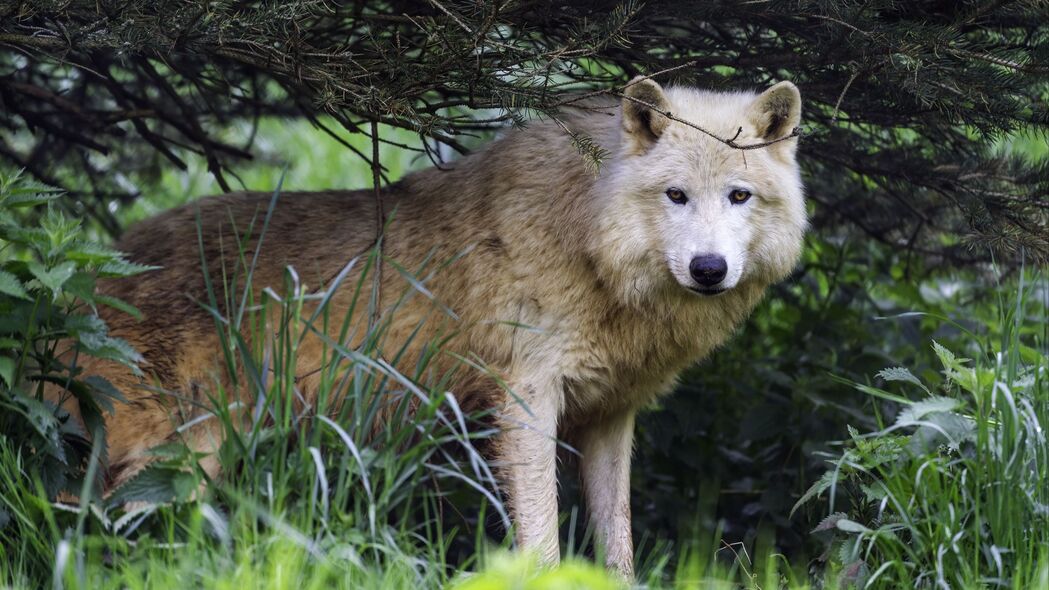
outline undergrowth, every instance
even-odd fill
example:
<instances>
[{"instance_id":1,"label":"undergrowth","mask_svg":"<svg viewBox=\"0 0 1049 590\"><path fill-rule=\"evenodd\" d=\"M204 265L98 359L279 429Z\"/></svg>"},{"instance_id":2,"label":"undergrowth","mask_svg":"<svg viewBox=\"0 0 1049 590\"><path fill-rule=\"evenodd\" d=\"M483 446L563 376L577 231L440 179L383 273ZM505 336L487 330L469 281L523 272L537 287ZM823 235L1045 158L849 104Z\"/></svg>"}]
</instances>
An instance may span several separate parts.
<instances>
[{"instance_id":1,"label":"undergrowth","mask_svg":"<svg viewBox=\"0 0 1049 590\"><path fill-rule=\"evenodd\" d=\"M342 273L318 290L306 290L289 268L283 284L247 289L260 249L265 247L266 212L241 229L246 237L261 227L259 243L239 242L235 267L205 270L224 279L210 284L202 305L212 316L222 344L220 369L205 407L196 407L181 431L217 425L224 441L217 452L224 474L212 481L200 464L204 457L179 444L156 448L154 464L108 497L100 498L94 483L105 461L101 436L92 437L33 385L61 374L68 389L80 378L60 342L89 354L111 354L133 366L138 356L104 331L93 309L100 304L123 305L96 297L93 280L100 275L143 272L112 251L81 243L77 227L52 208L38 218L41 229L20 233L5 227L0 296L5 315L0 327L0 566L0 584L16 587L225 588L616 588L624 585L587 560L588 546L570 546L565 564L555 570L541 569L530 555L509 555L508 520L492 470L477 449L480 441L495 434L481 415L465 415L446 386L452 375L434 375L426 357L409 374L394 369L409 343L386 341L390 319L409 298L426 296L422 278L451 261L433 261L405 272L405 285L391 310L375 310L375 268L382 254L378 247L349 262ZM968 343L952 350L930 341L928 351L943 367L938 375L891 366L863 384L843 383L867 394L881 427L870 433L852 429L837 453L827 457L828 471L799 502L825 506L826 519L811 526L828 550L814 561L784 558L769 537L752 544L725 542L720 531L694 527L684 539L650 539L638 545L638 582L650 588L746 588L1047 587L1049 578L1049 476L1046 281L1028 271L1015 289L1002 284L998 319L981 326L967 325ZM323 334L327 346L315 404L307 403L297 388L295 362L302 339ZM121 403L119 393L84 378L93 388L70 391L78 403L96 403L95 421ZM333 316L329 306L336 289L351 293L364 321ZM49 194L8 179L0 183L8 195ZM20 197L24 206L45 204L51 197ZM48 313L8 313L32 304ZM426 343L433 356L442 353L440 340ZM16 201L0 200L8 220ZM455 370L485 370L477 363Z\"/></svg>"}]
</instances>

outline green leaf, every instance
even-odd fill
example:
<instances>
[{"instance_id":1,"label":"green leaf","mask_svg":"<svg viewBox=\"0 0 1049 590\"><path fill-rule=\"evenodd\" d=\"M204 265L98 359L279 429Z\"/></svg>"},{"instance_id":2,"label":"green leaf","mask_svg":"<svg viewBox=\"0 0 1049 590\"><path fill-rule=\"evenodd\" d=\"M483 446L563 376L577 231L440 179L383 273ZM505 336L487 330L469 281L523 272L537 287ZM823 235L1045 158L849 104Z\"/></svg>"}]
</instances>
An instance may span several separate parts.
<instances>
[{"instance_id":1,"label":"green leaf","mask_svg":"<svg viewBox=\"0 0 1049 590\"><path fill-rule=\"evenodd\" d=\"M6 383L8 387L14 387L14 376L17 365L14 359L4 356L0 356L0 378Z\"/></svg>"},{"instance_id":2,"label":"green leaf","mask_svg":"<svg viewBox=\"0 0 1049 590\"><path fill-rule=\"evenodd\" d=\"M16 393L14 397L15 409L27 418L29 423L37 432L40 436L40 441L44 443L39 449L44 451L62 463L66 463L65 451L59 437L59 423L52 408L32 397Z\"/></svg>"},{"instance_id":3,"label":"green leaf","mask_svg":"<svg viewBox=\"0 0 1049 590\"><path fill-rule=\"evenodd\" d=\"M819 495L836 483L837 479L836 473L832 470L828 470L803 494L791 509L790 516L792 516L800 506Z\"/></svg>"},{"instance_id":4,"label":"green leaf","mask_svg":"<svg viewBox=\"0 0 1049 590\"><path fill-rule=\"evenodd\" d=\"M198 476L193 471L184 471L180 470L176 474L172 481L175 494L175 500L181 502L189 500L200 484Z\"/></svg>"},{"instance_id":5,"label":"green leaf","mask_svg":"<svg viewBox=\"0 0 1049 590\"><path fill-rule=\"evenodd\" d=\"M193 454L185 444L174 442L160 445L153 447L146 452L150 455L162 459L168 462L184 462L192 458Z\"/></svg>"},{"instance_id":6,"label":"green leaf","mask_svg":"<svg viewBox=\"0 0 1049 590\"><path fill-rule=\"evenodd\" d=\"M123 254L116 250L93 242L77 241L65 252L65 258L87 265L101 265L108 262L122 260Z\"/></svg>"},{"instance_id":7,"label":"green leaf","mask_svg":"<svg viewBox=\"0 0 1049 590\"><path fill-rule=\"evenodd\" d=\"M836 528L837 522L848 517L845 512L837 512L827 516L811 531L812 533L830 530Z\"/></svg>"},{"instance_id":8,"label":"green leaf","mask_svg":"<svg viewBox=\"0 0 1049 590\"><path fill-rule=\"evenodd\" d=\"M110 506L116 506L134 501L155 503L170 502L178 496L175 484L175 479L181 471L160 465L149 465L126 483L115 490L110 497Z\"/></svg>"},{"instance_id":9,"label":"green leaf","mask_svg":"<svg viewBox=\"0 0 1049 590\"><path fill-rule=\"evenodd\" d=\"M41 263L34 261L28 263L28 268L35 278L56 297L60 294L63 285L73 275L76 270L75 263L68 261L59 264L52 268L48 269Z\"/></svg>"},{"instance_id":10,"label":"green leaf","mask_svg":"<svg viewBox=\"0 0 1049 590\"><path fill-rule=\"evenodd\" d=\"M123 395L111 382L100 376L94 375L86 378L84 382L94 393L98 399L99 404L111 414L115 411L114 410L110 400L116 401L122 403L127 403L127 399Z\"/></svg>"},{"instance_id":11,"label":"green leaf","mask_svg":"<svg viewBox=\"0 0 1049 590\"><path fill-rule=\"evenodd\" d=\"M198 475L185 467L162 463L153 463L140 472L129 481L115 491L110 498L110 505L115 506L129 502L139 502L162 503L177 501L181 502L189 499L199 486L200 482Z\"/></svg>"},{"instance_id":12,"label":"green leaf","mask_svg":"<svg viewBox=\"0 0 1049 590\"><path fill-rule=\"evenodd\" d=\"M901 410L897 418L896 424L904 424L911 423L922 420L927 415L940 412L950 412L961 406L962 402L959 400L943 396L931 396Z\"/></svg>"},{"instance_id":13,"label":"green leaf","mask_svg":"<svg viewBox=\"0 0 1049 590\"><path fill-rule=\"evenodd\" d=\"M109 336L107 327L101 318L96 315L74 314L66 317L64 323L65 330L80 343L83 351L97 358L113 360L130 367L138 374L138 370L135 365L142 360L141 355L126 341L120 338Z\"/></svg>"},{"instance_id":14,"label":"green leaf","mask_svg":"<svg viewBox=\"0 0 1049 590\"><path fill-rule=\"evenodd\" d=\"M158 266L143 265L120 259L108 262L100 266L98 270L99 276L111 278L114 277L127 277L162 268Z\"/></svg>"},{"instance_id":15,"label":"green leaf","mask_svg":"<svg viewBox=\"0 0 1049 590\"><path fill-rule=\"evenodd\" d=\"M95 303L116 309L131 316L137 320L142 320L142 313L135 307L118 298L105 295L96 295L94 297Z\"/></svg>"},{"instance_id":16,"label":"green leaf","mask_svg":"<svg viewBox=\"0 0 1049 590\"><path fill-rule=\"evenodd\" d=\"M87 352L94 357L111 360L115 361L130 367L138 374L139 371L136 365L143 360L142 356L126 341L120 338L106 336L101 342L95 342L95 346L88 349Z\"/></svg>"},{"instance_id":17,"label":"green leaf","mask_svg":"<svg viewBox=\"0 0 1049 590\"><path fill-rule=\"evenodd\" d=\"M835 523L836 528L845 532L852 533L866 533L872 530L861 524L846 518L840 518Z\"/></svg>"},{"instance_id":18,"label":"green leaf","mask_svg":"<svg viewBox=\"0 0 1049 590\"><path fill-rule=\"evenodd\" d=\"M31 299L18 278L12 274L4 270L0 270L0 293L27 300Z\"/></svg>"},{"instance_id":19,"label":"green leaf","mask_svg":"<svg viewBox=\"0 0 1049 590\"><path fill-rule=\"evenodd\" d=\"M933 452L939 445L945 444L950 451L957 451L963 442L972 442L976 440L976 424L972 419L952 412L936 412L928 415L923 419L922 423L912 437L909 446L911 451L919 454Z\"/></svg>"},{"instance_id":20,"label":"green leaf","mask_svg":"<svg viewBox=\"0 0 1049 590\"><path fill-rule=\"evenodd\" d=\"M49 258L54 257L62 253L72 240L76 238L80 230L80 220L68 218L49 204L46 215L40 221L40 226L47 235L48 239L48 247L47 254Z\"/></svg>"},{"instance_id":21,"label":"green leaf","mask_svg":"<svg viewBox=\"0 0 1049 590\"><path fill-rule=\"evenodd\" d=\"M922 382L915 377L906 367L890 367L882 370L877 373L877 377L879 377L886 381L902 381L914 384L924 390L927 394L931 393Z\"/></svg>"},{"instance_id":22,"label":"green leaf","mask_svg":"<svg viewBox=\"0 0 1049 590\"><path fill-rule=\"evenodd\" d=\"M46 251L48 240L47 234L41 229L34 227L28 227L28 228L10 224L0 225L0 239L20 245L28 248L32 248L42 251Z\"/></svg>"},{"instance_id":23,"label":"green leaf","mask_svg":"<svg viewBox=\"0 0 1049 590\"><path fill-rule=\"evenodd\" d=\"M34 185L22 186L10 190L8 195L2 202L3 206L10 208L33 207L53 201L61 197L60 190L44 185L36 184Z\"/></svg>"},{"instance_id":24,"label":"green leaf","mask_svg":"<svg viewBox=\"0 0 1049 590\"><path fill-rule=\"evenodd\" d=\"M66 292L81 300L90 303L94 303L94 292L96 284L94 276L90 273L86 272L76 272L66 282L63 287Z\"/></svg>"},{"instance_id":25,"label":"green leaf","mask_svg":"<svg viewBox=\"0 0 1049 590\"><path fill-rule=\"evenodd\" d=\"M107 333L107 327L103 321L99 316L92 314L71 314L64 318L63 326L68 333L73 337L78 339L83 345L89 349L104 346Z\"/></svg>"}]
</instances>

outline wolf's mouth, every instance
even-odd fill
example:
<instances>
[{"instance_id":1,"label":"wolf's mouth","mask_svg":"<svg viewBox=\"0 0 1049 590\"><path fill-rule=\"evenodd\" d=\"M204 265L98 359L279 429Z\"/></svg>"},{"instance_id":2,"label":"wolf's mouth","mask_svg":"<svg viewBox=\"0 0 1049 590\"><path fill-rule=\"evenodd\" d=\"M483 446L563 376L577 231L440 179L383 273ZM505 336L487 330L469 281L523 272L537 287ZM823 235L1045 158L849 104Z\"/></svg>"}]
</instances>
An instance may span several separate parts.
<instances>
[{"instance_id":1,"label":"wolf's mouth","mask_svg":"<svg viewBox=\"0 0 1049 590\"><path fill-rule=\"evenodd\" d=\"M705 288L707 289L692 287L687 287L692 291L701 295L708 296L713 296L718 295L725 292L728 289L718 288Z\"/></svg>"}]
</instances>

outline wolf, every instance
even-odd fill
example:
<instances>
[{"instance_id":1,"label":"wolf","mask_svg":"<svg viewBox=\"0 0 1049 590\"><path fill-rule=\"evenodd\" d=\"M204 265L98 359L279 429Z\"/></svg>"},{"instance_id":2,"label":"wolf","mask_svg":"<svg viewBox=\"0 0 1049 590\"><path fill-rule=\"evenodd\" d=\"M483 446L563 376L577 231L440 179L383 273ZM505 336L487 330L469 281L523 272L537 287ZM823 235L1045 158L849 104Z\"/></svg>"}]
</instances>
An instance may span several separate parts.
<instances>
[{"instance_id":1,"label":"wolf","mask_svg":"<svg viewBox=\"0 0 1049 590\"><path fill-rule=\"evenodd\" d=\"M619 101L585 109L557 124L548 121L513 131L446 168L415 172L375 193L368 190L285 193L272 211L251 288L280 285L286 267L293 267L304 285L327 286L351 258L373 246L381 230L385 257L413 269L425 259L457 259L452 269L423 279L431 297L416 297L397 310L386 341L424 343L455 322L454 335L434 363L449 367L468 354L481 358L499 379L462 378L448 388L460 398L493 410L501 428L491 452L502 479L517 544L552 564L559 560L557 458L559 439L577 449L586 505L609 568L631 577L633 565L629 479L635 414L674 386L679 374L726 341L758 303L769 285L788 276L800 256L807 220L794 134L801 118L801 97L795 85L783 81L761 92L711 92L689 87L663 87L650 78L637 78L626 86ZM182 428L163 389L200 402L214 382L221 346L213 317L202 308L209 272L236 265L236 229L267 208L269 194L234 193L205 199L162 214L131 229L118 245L133 261L162 267L137 279L103 282L100 289L139 308L143 317L105 313L111 332L132 344L143 356L142 375L103 359L82 363L85 373L106 377L128 400L107 417L110 487L118 486L150 461L149 448L182 437L204 454L203 467L218 476L217 449L223 434L213 419ZM320 338L306 338L299 349L297 382L307 401L317 389L325 344ZM379 310L391 305L400 276L389 269L382 273ZM583 134L606 150L597 171L576 147ZM351 312L349 295L336 294L331 304L363 321L361 306ZM425 351L409 349L402 362L410 367ZM455 312L429 322L438 303ZM375 219L396 211L384 230ZM756 149L736 149L745 144L768 144Z\"/></svg>"}]
</instances>

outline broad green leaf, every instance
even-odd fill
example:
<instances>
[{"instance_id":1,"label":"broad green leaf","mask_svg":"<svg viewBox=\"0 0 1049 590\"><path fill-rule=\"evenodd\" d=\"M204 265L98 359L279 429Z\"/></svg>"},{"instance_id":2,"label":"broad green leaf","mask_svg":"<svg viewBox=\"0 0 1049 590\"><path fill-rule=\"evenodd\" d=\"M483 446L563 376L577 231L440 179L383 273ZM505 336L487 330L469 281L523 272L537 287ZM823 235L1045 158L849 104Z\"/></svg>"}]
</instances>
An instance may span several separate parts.
<instances>
[{"instance_id":1,"label":"broad green leaf","mask_svg":"<svg viewBox=\"0 0 1049 590\"><path fill-rule=\"evenodd\" d=\"M843 512L836 512L829 515L823 519L821 521L811 532L817 532L829 530L836 528L837 522L843 519L847 518L847 514Z\"/></svg>"},{"instance_id":2,"label":"broad green leaf","mask_svg":"<svg viewBox=\"0 0 1049 590\"><path fill-rule=\"evenodd\" d=\"M136 374L140 372L136 365L143 360L141 355L125 340L103 334L91 333L84 333L79 339L85 352L97 358L113 360L131 368Z\"/></svg>"},{"instance_id":3,"label":"broad green leaf","mask_svg":"<svg viewBox=\"0 0 1049 590\"><path fill-rule=\"evenodd\" d=\"M70 335L76 338L89 349L104 346L108 330L105 324L98 315L91 314L72 314L65 317L63 326Z\"/></svg>"},{"instance_id":4,"label":"broad green leaf","mask_svg":"<svg viewBox=\"0 0 1049 590\"><path fill-rule=\"evenodd\" d=\"M916 432L912 436L910 442L910 450L915 453L931 453L943 443L952 451L957 451L962 443L975 441L976 435L976 424L972 419L953 412L935 412L924 417Z\"/></svg>"},{"instance_id":5,"label":"broad green leaf","mask_svg":"<svg viewBox=\"0 0 1049 590\"><path fill-rule=\"evenodd\" d=\"M897 424L911 423L922 419L929 414L941 412L950 412L961 406L962 402L959 400L943 396L931 396L902 409L897 418Z\"/></svg>"},{"instance_id":6,"label":"broad green leaf","mask_svg":"<svg viewBox=\"0 0 1049 590\"><path fill-rule=\"evenodd\" d=\"M181 470L177 472L172 481L175 494L175 500L181 502L189 500L200 484L200 480L194 472L190 471L183 471Z\"/></svg>"},{"instance_id":7,"label":"broad green leaf","mask_svg":"<svg viewBox=\"0 0 1049 590\"><path fill-rule=\"evenodd\" d=\"M114 400L121 403L127 403L127 399L123 395L111 382L100 376L95 375L85 378L84 383L99 397L98 402L112 414L114 409L108 400Z\"/></svg>"},{"instance_id":8,"label":"broad green leaf","mask_svg":"<svg viewBox=\"0 0 1049 590\"><path fill-rule=\"evenodd\" d=\"M65 451L59 437L59 423L51 407L33 397L17 394L13 397L15 404L20 412L27 418L29 423L37 432L40 436L40 440L45 443L43 450L62 463L66 463Z\"/></svg>"},{"instance_id":9,"label":"broad green leaf","mask_svg":"<svg viewBox=\"0 0 1049 590\"><path fill-rule=\"evenodd\" d=\"M39 262L35 261L28 263L28 268L35 278L56 297L61 292L63 284L73 275L76 269L75 263L68 261L59 264L54 267L49 269Z\"/></svg>"},{"instance_id":10,"label":"broad green leaf","mask_svg":"<svg viewBox=\"0 0 1049 590\"><path fill-rule=\"evenodd\" d=\"M939 359L944 369L949 369L954 367L956 363L955 355L952 352L935 341L934 340L932 345L935 353Z\"/></svg>"},{"instance_id":11,"label":"broad green leaf","mask_svg":"<svg viewBox=\"0 0 1049 590\"><path fill-rule=\"evenodd\" d=\"M155 503L170 502L178 496L175 481L181 472L176 469L158 465L150 465L141 471L126 483L115 490L110 497L109 501L111 506L116 506L134 501Z\"/></svg>"},{"instance_id":12,"label":"broad green leaf","mask_svg":"<svg viewBox=\"0 0 1049 590\"><path fill-rule=\"evenodd\" d=\"M33 248L42 251L47 251L48 238L46 233L41 229L34 227L27 228L11 224L0 225L0 239L20 245L29 248Z\"/></svg>"},{"instance_id":13,"label":"broad green leaf","mask_svg":"<svg viewBox=\"0 0 1049 590\"><path fill-rule=\"evenodd\" d=\"M30 299L21 282L17 277L10 273L0 269L0 293L27 300Z\"/></svg>"},{"instance_id":14,"label":"broad green leaf","mask_svg":"<svg viewBox=\"0 0 1049 590\"><path fill-rule=\"evenodd\" d=\"M889 495L883 484L878 485L877 487L861 483L859 486L864 496L868 501L875 502L879 502Z\"/></svg>"},{"instance_id":15,"label":"broad green leaf","mask_svg":"<svg viewBox=\"0 0 1049 590\"><path fill-rule=\"evenodd\" d=\"M63 286L64 291L88 303L94 303L95 277L90 273L81 271L73 274L66 282Z\"/></svg>"},{"instance_id":16,"label":"broad green leaf","mask_svg":"<svg viewBox=\"0 0 1049 590\"><path fill-rule=\"evenodd\" d=\"M167 443L150 448L147 452L150 455L169 462L187 461L193 454L184 443Z\"/></svg>"},{"instance_id":17,"label":"broad green leaf","mask_svg":"<svg viewBox=\"0 0 1049 590\"><path fill-rule=\"evenodd\" d=\"M870 532L870 529L861 524L846 518L840 518L835 523L836 528L845 532L852 533L865 533Z\"/></svg>"}]
</instances>

